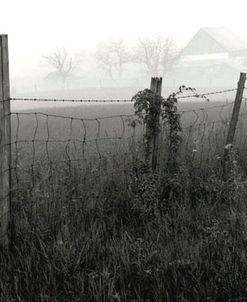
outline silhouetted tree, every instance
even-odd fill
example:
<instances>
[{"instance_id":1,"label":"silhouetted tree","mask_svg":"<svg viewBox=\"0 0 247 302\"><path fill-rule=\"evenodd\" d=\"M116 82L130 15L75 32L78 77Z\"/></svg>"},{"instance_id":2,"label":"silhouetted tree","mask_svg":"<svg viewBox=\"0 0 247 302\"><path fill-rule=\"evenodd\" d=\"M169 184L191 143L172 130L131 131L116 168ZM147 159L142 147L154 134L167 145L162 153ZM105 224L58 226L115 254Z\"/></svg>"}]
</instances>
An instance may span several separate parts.
<instances>
[{"instance_id":1,"label":"silhouetted tree","mask_svg":"<svg viewBox=\"0 0 247 302\"><path fill-rule=\"evenodd\" d=\"M125 64L131 61L130 54L123 40L119 39L120 40L114 40L107 42L102 42L98 45L96 55L96 57L99 63L99 67L103 70L113 79L113 75L115 70L117 72L120 79L122 79L124 68L124 64Z\"/></svg>"},{"instance_id":2,"label":"silhouetted tree","mask_svg":"<svg viewBox=\"0 0 247 302\"><path fill-rule=\"evenodd\" d=\"M147 71L150 76L156 76L165 75L169 71L170 71L173 66L180 56L174 41L170 38L163 39L162 37L157 37L155 38L150 38L140 39L137 47L134 53L133 61L138 62L142 64L146 67Z\"/></svg>"},{"instance_id":3,"label":"silhouetted tree","mask_svg":"<svg viewBox=\"0 0 247 302\"><path fill-rule=\"evenodd\" d=\"M113 64L114 64L113 60L112 55L106 43L101 42L101 43L98 44L96 54L97 61L99 62L99 68L103 70L112 80L113 78Z\"/></svg>"},{"instance_id":4,"label":"silhouetted tree","mask_svg":"<svg viewBox=\"0 0 247 302\"><path fill-rule=\"evenodd\" d=\"M47 62L49 65L55 69L55 75L54 72L52 74L56 76L60 79L62 89L63 88L65 88L66 83L73 69L73 61L71 57L70 58L66 49L61 50L57 49L54 53L48 55L44 55L43 57Z\"/></svg>"},{"instance_id":5,"label":"silhouetted tree","mask_svg":"<svg viewBox=\"0 0 247 302\"><path fill-rule=\"evenodd\" d=\"M174 66L179 60L181 56L181 51L176 45L173 39L169 38L168 38L164 40L163 45L163 49L161 61L160 63L162 71L162 75L164 76L170 71L171 71Z\"/></svg>"},{"instance_id":6,"label":"silhouetted tree","mask_svg":"<svg viewBox=\"0 0 247 302\"><path fill-rule=\"evenodd\" d=\"M118 73L120 79L122 79L123 71L123 65L131 61L131 56L123 40L119 39L119 40L112 41L110 44L110 48L112 53L115 57L115 60L114 65Z\"/></svg>"}]
</instances>

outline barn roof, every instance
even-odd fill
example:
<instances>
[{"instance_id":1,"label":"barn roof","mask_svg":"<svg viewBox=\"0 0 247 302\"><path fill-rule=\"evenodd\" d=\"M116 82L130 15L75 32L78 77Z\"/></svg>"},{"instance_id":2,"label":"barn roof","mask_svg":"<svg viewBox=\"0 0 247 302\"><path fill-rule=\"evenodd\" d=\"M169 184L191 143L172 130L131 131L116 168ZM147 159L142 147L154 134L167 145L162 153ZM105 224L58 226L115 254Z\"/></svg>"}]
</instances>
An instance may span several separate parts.
<instances>
[{"instance_id":1,"label":"barn roof","mask_svg":"<svg viewBox=\"0 0 247 302\"><path fill-rule=\"evenodd\" d=\"M206 27L200 29L191 40L184 49L183 52L184 55L195 55L204 54L221 53L225 53L225 52L234 54L235 53L241 53L247 51L247 44L238 37L238 36L228 29L224 27Z\"/></svg>"}]
</instances>

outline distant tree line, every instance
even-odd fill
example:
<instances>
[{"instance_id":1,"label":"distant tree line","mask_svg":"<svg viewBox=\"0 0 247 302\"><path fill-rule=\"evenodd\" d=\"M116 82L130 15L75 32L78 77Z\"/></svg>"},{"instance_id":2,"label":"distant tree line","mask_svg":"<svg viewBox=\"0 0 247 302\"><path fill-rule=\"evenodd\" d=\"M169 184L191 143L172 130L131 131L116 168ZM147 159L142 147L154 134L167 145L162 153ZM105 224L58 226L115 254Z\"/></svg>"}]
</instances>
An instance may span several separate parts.
<instances>
[{"instance_id":1,"label":"distant tree line","mask_svg":"<svg viewBox=\"0 0 247 302\"><path fill-rule=\"evenodd\" d=\"M106 74L109 78L114 79L117 77L120 81L122 78L127 64L132 63L141 64L148 76L164 76L173 68L175 63L179 60L181 52L172 38L154 37L156 38L141 38L137 41L137 45L131 48L127 46L124 40L120 39L102 42L97 45L97 50L93 55L97 62L97 68ZM47 76L55 78L60 82L62 88L66 88L66 84L76 67L81 64L81 60L84 54L83 52L73 57L69 55L67 49L57 50L54 52L43 56L43 58L53 70Z\"/></svg>"}]
</instances>

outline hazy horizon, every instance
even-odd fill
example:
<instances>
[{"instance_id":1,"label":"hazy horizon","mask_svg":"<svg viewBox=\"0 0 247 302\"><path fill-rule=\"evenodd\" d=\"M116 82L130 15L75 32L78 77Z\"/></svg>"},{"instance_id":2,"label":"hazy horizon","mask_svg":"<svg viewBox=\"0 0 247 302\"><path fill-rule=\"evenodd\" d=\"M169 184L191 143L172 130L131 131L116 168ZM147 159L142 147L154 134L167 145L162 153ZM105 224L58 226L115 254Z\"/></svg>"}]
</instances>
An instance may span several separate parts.
<instances>
[{"instance_id":1,"label":"hazy horizon","mask_svg":"<svg viewBox=\"0 0 247 302\"><path fill-rule=\"evenodd\" d=\"M210 0L206 1L190 0L183 2L177 0L169 1L155 0L151 2L146 0L127 0L123 1L111 0L72 1L25 0L21 1L10 0L1 2L2 15L0 21L0 32L9 36L10 67L14 76L20 75L24 70L38 68L40 57L44 54L51 52L60 47L66 48L73 53L82 49L95 50L96 45L101 41L120 38L124 39L129 45L140 37L150 37L160 35L166 37L171 35L180 46L184 46L192 37L200 27L219 26L225 26L234 32L242 39L247 42L247 28L242 26L247 6L246 1L231 1L227 2Z\"/></svg>"},{"instance_id":2,"label":"hazy horizon","mask_svg":"<svg viewBox=\"0 0 247 302\"><path fill-rule=\"evenodd\" d=\"M184 47L201 27L226 27L240 37L243 41L247 42L247 29L242 25L245 15L246 2L240 0L227 2L210 0L206 1L189 0L184 2L178 0L170 1L155 0L151 2L146 0L108 0L102 1L98 0L84 1L70 0L72 1L25 0L21 1L11 0L1 2L2 14L0 20L0 33L8 35L9 45L11 92L12 96L25 93L29 95L39 97L35 92L49 91L53 92L60 88L52 82L46 82L46 76L52 73L54 69L44 62L43 55L54 53L58 49L66 48L71 56L85 50L93 55L99 42L112 40L123 39L128 47L135 46L139 38L172 37L180 48ZM95 59L85 60L74 74L69 89L81 89L93 87L117 87L132 86L145 88L145 85L149 85L149 80L145 77L142 66L126 66L124 74L124 81L112 80L99 68ZM187 81L187 77L178 80L174 78L165 79L164 84L175 88ZM72 93L69 98L77 97L76 93ZM212 79L208 79L206 75L206 82L211 83ZM235 86L235 79L229 84ZM112 92L105 98L112 98ZM56 95L50 92L49 98ZM191 85L196 86L192 80Z\"/></svg>"}]
</instances>

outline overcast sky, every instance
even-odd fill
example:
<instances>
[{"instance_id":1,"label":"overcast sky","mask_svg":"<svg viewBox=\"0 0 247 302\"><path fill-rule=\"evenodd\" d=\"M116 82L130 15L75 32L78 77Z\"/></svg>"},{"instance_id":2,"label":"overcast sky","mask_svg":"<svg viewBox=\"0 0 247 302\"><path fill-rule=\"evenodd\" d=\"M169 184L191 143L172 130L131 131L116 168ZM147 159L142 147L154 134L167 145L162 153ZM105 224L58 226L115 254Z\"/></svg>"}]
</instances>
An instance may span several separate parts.
<instances>
[{"instance_id":1,"label":"overcast sky","mask_svg":"<svg viewBox=\"0 0 247 302\"><path fill-rule=\"evenodd\" d=\"M97 43L103 40L120 37L131 43L139 37L160 35L167 36L173 36L181 46L187 43L200 27L211 26L226 26L240 36L243 40L247 41L247 29L246 22L247 0L209 0L205 1L197 0L148 0L22 0L0 0L1 17L0 22L0 32L9 34L9 49L12 69L16 72L20 71L23 67L29 68L36 67L41 54L53 51L58 47L64 47L72 51L78 51L83 48L94 49Z\"/></svg>"}]
</instances>

